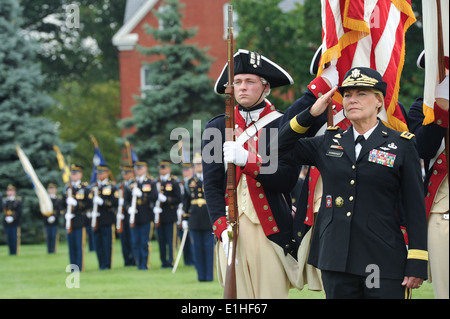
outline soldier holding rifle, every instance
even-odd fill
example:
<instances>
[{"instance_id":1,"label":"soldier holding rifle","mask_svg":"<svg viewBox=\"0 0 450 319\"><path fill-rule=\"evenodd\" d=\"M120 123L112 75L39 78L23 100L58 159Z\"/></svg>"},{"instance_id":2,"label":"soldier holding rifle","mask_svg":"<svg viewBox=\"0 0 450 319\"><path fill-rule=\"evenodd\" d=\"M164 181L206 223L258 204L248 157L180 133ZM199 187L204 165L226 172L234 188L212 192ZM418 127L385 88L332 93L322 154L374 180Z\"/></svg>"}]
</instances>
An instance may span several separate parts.
<instances>
[{"instance_id":1,"label":"soldier holding rifle","mask_svg":"<svg viewBox=\"0 0 450 319\"><path fill-rule=\"evenodd\" d=\"M82 271L84 267L83 256L84 256L83 237L86 210L90 208L91 202L88 197L89 189L87 183L82 182L83 172L83 167L80 165L72 164L70 168L71 170L70 182L65 185L63 192L64 199L67 206L65 216L67 237L70 263L77 266L78 270Z\"/></svg>"},{"instance_id":2,"label":"soldier holding rifle","mask_svg":"<svg viewBox=\"0 0 450 319\"><path fill-rule=\"evenodd\" d=\"M94 236L96 251L100 270L111 269L112 263L113 231L112 226L115 222L115 214L118 203L118 192L115 185L109 181L108 177L110 172L109 166L105 165L98 165L96 169L97 171L97 182L91 185L91 192L88 197L92 200L93 211L92 209L92 229Z\"/></svg>"},{"instance_id":3,"label":"soldier holding rifle","mask_svg":"<svg viewBox=\"0 0 450 319\"><path fill-rule=\"evenodd\" d=\"M236 258L235 262L237 298L287 298L291 285L295 285L298 274L296 257L298 246L295 241L292 229L293 222L290 192L298 180L299 168L285 162L279 161L276 155L270 156L269 141L276 137L277 130L295 114L313 104L320 95L329 91L333 82L337 83L337 72L332 68L316 79L309 85L309 90L287 110L285 115L280 114L266 98L271 88L293 84L292 78L284 69L260 54L239 49L232 60L234 68L234 94L238 103L234 108L235 123L234 132L237 141L225 141L225 115L219 115L208 122L205 128L203 151L203 170L205 195L208 209L214 232L223 247L218 249L219 282L223 283L227 267L226 256L228 249L229 239L227 230L228 222L226 214L228 202L226 197L227 177L223 162L236 164L236 187L239 222L239 236L236 245ZM215 86L216 93L223 94L228 81L226 65ZM212 132L221 131L221 141L216 141Z\"/></svg>"},{"instance_id":4,"label":"soldier holding rifle","mask_svg":"<svg viewBox=\"0 0 450 319\"><path fill-rule=\"evenodd\" d=\"M155 183L147 176L148 170L148 165L146 161L141 160L134 163L136 178L135 182L130 183L130 187L126 193L125 197L125 201L129 206L128 210L130 226L131 240L132 251L139 270L147 270L149 261L149 247L150 227L151 223L154 219L153 206L158 196Z\"/></svg>"}]
</instances>

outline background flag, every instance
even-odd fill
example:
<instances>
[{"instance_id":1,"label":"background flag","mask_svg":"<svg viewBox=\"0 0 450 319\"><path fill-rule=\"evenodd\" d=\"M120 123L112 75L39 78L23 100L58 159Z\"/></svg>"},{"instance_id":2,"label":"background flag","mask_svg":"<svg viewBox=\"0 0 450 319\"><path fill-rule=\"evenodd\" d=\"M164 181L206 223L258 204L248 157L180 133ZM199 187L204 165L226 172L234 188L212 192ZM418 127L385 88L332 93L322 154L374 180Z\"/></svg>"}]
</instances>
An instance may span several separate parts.
<instances>
[{"instance_id":1,"label":"background flag","mask_svg":"<svg viewBox=\"0 0 450 319\"><path fill-rule=\"evenodd\" d=\"M388 85L385 101L385 109L378 115L387 126L399 131L408 131L406 121L398 104L398 95L400 84L400 77L404 66L405 46L405 34L407 30L416 20L411 5L411 0L322 0L322 57L319 68L318 77L322 73L324 65L329 62L333 63L339 71L339 83L341 83L346 72L354 66L369 67L378 71ZM342 105L342 97L337 93L334 99L337 104ZM340 112L339 107L335 112ZM337 117L342 120L343 116Z\"/></svg>"},{"instance_id":2,"label":"background flag","mask_svg":"<svg viewBox=\"0 0 450 319\"><path fill-rule=\"evenodd\" d=\"M425 73L424 96L424 113L425 117L424 121L424 125L434 122L434 113L435 91L439 72L438 51L438 25L437 4L436 0L422 0L423 14L423 27L424 37L425 59ZM449 47L449 0L441 0L441 14L444 56L446 57L447 68L448 67Z\"/></svg>"},{"instance_id":3,"label":"background flag","mask_svg":"<svg viewBox=\"0 0 450 319\"><path fill-rule=\"evenodd\" d=\"M136 153L135 153L133 149L128 141L125 141L126 148L127 152L128 160L129 165L133 165L133 163L138 161L139 159Z\"/></svg>"},{"instance_id":4,"label":"background flag","mask_svg":"<svg viewBox=\"0 0 450 319\"><path fill-rule=\"evenodd\" d=\"M94 136L91 136L91 139L94 145L93 165L90 184L91 183L92 184L96 182L97 180L97 172L96 174L97 166L100 165L106 165L106 163L101 153L99 148L98 143Z\"/></svg>"},{"instance_id":5,"label":"background flag","mask_svg":"<svg viewBox=\"0 0 450 319\"><path fill-rule=\"evenodd\" d=\"M36 194L39 200L40 210L43 216L50 216L53 212L53 205L50 197L44 186L42 184L36 174L28 158L19 146L16 146L16 150L20 161L26 173L31 181Z\"/></svg>"},{"instance_id":6,"label":"background flag","mask_svg":"<svg viewBox=\"0 0 450 319\"><path fill-rule=\"evenodd\" d=\"M63 156L58 146L55 145L53 148L55 150L58 163L60 169L62 174L62 179L65 184L69 182L70 176L70 169L68 165L66 164Z\"/></svg>"}]
</instances>

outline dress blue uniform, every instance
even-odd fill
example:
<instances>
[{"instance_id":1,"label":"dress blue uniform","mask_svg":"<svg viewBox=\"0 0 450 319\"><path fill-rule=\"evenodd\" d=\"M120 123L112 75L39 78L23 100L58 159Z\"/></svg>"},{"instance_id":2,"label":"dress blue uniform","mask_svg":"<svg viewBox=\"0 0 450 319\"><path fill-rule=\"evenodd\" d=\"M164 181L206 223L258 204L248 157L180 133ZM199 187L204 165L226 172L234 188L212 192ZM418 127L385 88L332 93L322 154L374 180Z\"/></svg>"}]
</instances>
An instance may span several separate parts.
<instances>
[{"instance_id":1,"label":"dress blue uniform","mask_svg":"<svg viewBox=\"0 0 450 319\"><path fill-rule=\"evenodd\" d=\"M130 206L132 201L132 194L133 188L137 187L142 191L142 196L136 199L136 208L137 212L135 216L135 224L130 224L131 244L133 253L138 269L143 270L147 270L149 266L149 250L150 226L154 219L153 207L158 196L156 185L151 179L145 176L141 180L139 177L137 181L130 182L130 186L125 196L125 201L127 206ZM135 166L147 166L147 162L143 161L135 162Z\"/></svg>"},{"instance_id":2,"label":"dress blue uniform","mask_svg":"<svg viewBox=\"0 0 450 319\"><path fill-rule=\"evenodd\" d=\"M15 196L14 198L7 197L4 206L5 215L4 220L4 228L6 233L6 237L10 255L17 255L19 251L20 243L20 229L22 213L22 201L20 197ZM11 185L8 185L7 189L14 189L15 191L15 186Z\"/></svg>"},{"instance_id":3,"label":"dress blue uniform","mask_svg":"<svg viewBox=\"0 0 450 319\"><path fill-rule=\"evenodd\" d=\"M53 206L53 212L48 216L41 216L44 221L44 226L46 234L46 238L47 250L48 253L55 253L57 245L58 237L58 232L60 216L63 209L62 197L55 194L54 195L50 194L50 196ZM48 187L52 187L56 188L56 185L51 183Z\"/></svg>"},{"instance_id":4,"label":"dress blue uniform","mask_svg":"<svg viewBox=\"0 0 450 319\"><path fill-rule=\"evenodd\" d=\"M98 193L98 197L102 199L102 204L98 206L98 215L96 221L96 225L94 225L92 230L94 237L97 257L99 264L99 270L111 269L112 265L113 241L113 226L115 223L115 212L117 211L118 201L118 191L116 186L107 179L100 181L100 180L91 185L91 191L89 195L90 200L94 200L94 193L97 187ZM97 172L110 172L109 167L105 165L99 165L97 168Z\"/></svg>"},{"instance_id":5,"label":"dress blue uniform","mask_svg":"<svg viewBox=\"0 0 450 319\"><path fill-rule=\"evenodd\" d=\"M355 138L352 127L346 130L331 126L324 135L311 138L301 138L315 120L307 110L298 115L282 128L279 138L280 158L294 163L317 166L323 179L323 195L312 239L308 263L322 270L323 280L325 271L328 274L354 275L366 278L371 265L378 267L380 279L397 280L397 297L404 276L427 278L427 259L426 218L423 197L420 164L413 135L406 132L402 133L389 129L380 121L363 146L357 159L355 153ZM400 227L400 217L398 213L398 204L400 200L403 205L409 240L409 249L407 249ZM384 291L385 296L393 296L388 292Z\"/></svg>"},{"instance_id":6,"label":"dress blue uniform","mask_svg":"<svg viewBox=\"0 0 450 319\"><path fill-rule=\"evenodd\" d=\"M160 259L163 268L169 268L173 266L174 252L174 246L177 233L176 234L177 211L178 206L181 201L181 192L178 179L173 176L169 176L166 180L161 175L158 179L160 193L167 197L167 201L159 203L162 211L159 215L159 221L156 226L157 233L160 252ZM162 161L159 165L170 165L170 162L166 161Z\"/></svg>"},{"instance_id":7,"label":"dress blue uniform","mask_svg":"<svg viewBox=\"0 0 450 319\"><path fill-rule=\"evenodd\" d=\"M194 259L199 281L213 281L214 249L214 236L211 232L211 224L209 219L203 187L203 181L202 176L195 175L186 182L186 191L184 197L184 203L185 215L183 215L183 220L187 220L192 238L194 248L193 250L195 257Z\"/></svg>"},{"instance_id":8,"label":"dress blue uniform","mask_svg":"<svg viewBox=\"0 0 450 319\"><path fill-rule=\"evenodd\" d=\"M72 187L72 197L77 201L77 205L72 208L72 213L74 216L71 220L71 226L69 230L66 229L69 252L69 259L71 264L76 266L80 271L84 270L84 247L85 235L86 211L90 209L92 203L88 197L90 190L88 184L81 181L77 183L68 182L63 189L63 194L64 204L66 201L68 188ZM71 164L71 171L82 172L83 168L81 165Z\"/></svg>"}]
</instances>

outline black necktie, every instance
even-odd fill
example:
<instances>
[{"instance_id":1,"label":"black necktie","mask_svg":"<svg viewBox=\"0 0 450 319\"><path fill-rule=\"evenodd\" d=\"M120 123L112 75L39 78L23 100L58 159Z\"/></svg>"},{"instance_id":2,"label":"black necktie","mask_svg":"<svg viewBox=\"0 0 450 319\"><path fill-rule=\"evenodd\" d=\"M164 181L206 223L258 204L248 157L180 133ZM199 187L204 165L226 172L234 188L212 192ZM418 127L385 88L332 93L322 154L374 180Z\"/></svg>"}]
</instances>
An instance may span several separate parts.
<instances>
[{"instance_id":1,"label":"black necktie","mask_svg":"<svg viewBox=\"0 0 450 319\"><path fill-rule=\"evenodd\" d=\"M364 136L363 135L359 135L355 141L355 145L356 145L359 143L362 147L363 145L366 140Z\"/></svg>"}]
</instances>

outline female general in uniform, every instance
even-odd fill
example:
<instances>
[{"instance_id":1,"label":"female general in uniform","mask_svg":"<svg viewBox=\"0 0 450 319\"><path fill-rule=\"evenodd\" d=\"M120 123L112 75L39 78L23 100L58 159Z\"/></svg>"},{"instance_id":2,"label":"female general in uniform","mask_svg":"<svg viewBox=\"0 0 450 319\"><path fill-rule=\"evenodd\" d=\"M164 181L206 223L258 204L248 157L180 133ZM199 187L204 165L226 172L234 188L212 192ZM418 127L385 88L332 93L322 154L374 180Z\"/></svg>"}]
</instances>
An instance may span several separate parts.
<instances>
[{"instance_id":1,"label":"female general in uniform","mask_svg":"<svg viewBox=\"0 0 450 319\"><path fill-rule=\"evenodd\" d=\"M321 270L326 298L410 298L410 289L420 287L427 274L427 225L423 195L420 163L413 134L395 131L385 126L377 116L383 107L387 84L383 80L380 74L373 69L359 67L348 71L341 86L330 91L324 95L308 110L303 111L282 127L279 137L279 154L281 159L294 162L300 165L315 165L323 177L323 191L321 204L314 228L308 262ZM342 95L345 114L352 124L346 131L336 127L329 127L324 135L308 138L299 138L326 109L337 88ZM409 244L407 248L400 226L399 209L401 205L405 214Z\"/></svg>"}]
</instances>

